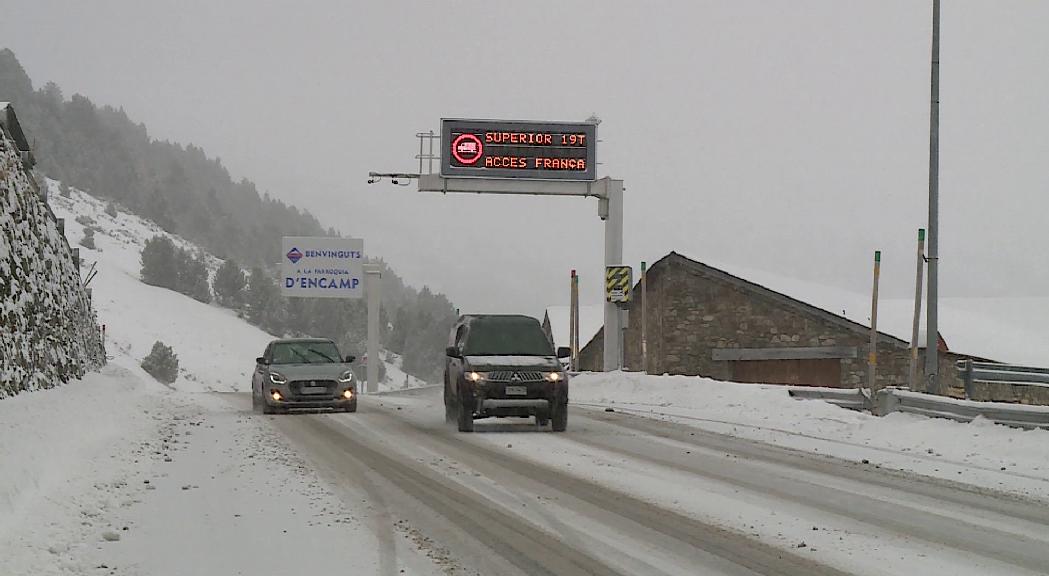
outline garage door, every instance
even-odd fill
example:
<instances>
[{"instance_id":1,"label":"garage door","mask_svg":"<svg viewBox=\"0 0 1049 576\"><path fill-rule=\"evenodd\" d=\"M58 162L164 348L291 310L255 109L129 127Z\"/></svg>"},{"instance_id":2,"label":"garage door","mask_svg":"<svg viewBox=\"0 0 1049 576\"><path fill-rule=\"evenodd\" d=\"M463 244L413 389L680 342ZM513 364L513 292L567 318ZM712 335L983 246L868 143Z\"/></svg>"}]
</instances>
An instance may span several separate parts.
<instances>
[{"instance_id":1,"label":"garage door","mask_svg":"<svg viewBox=\"0 0 1049 576\"><path fill-rule=\"evenodd\" d=\"M841 359L789 359L787 360L741 360L731 362L732 368L733 380L739 382L781 384L832 387L841 387Z\"/></svg>"}]
</instances>

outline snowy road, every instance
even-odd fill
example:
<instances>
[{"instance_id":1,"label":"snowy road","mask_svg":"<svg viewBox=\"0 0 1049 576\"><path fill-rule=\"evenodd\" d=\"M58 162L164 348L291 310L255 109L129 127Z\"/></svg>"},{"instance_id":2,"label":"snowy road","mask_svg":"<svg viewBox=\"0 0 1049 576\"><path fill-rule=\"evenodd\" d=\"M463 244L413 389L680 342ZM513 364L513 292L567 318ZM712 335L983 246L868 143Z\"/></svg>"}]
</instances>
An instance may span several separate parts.
<instances>
[{"instance_id":1,"label":"snowy road","mask_svg":"<svg viewBox=\"0 0 1049 576\"><path fill-rule=\"evenodd\" d=\"M463 435L444 423L439 388L414 393L364 397L358 414L321 414L266 417L344 497L368 501L380 574L397 574L405 556L426 555L446 574L902 574L1042 574L1049 565L1049 506L967 486L769 446L692 428L615 413L574 409L566 435L536 429L528 420L490 420L478 422L478 433ZM223 395L240 409L250 410L249 396Z\"/></svg>"}]
</instances>

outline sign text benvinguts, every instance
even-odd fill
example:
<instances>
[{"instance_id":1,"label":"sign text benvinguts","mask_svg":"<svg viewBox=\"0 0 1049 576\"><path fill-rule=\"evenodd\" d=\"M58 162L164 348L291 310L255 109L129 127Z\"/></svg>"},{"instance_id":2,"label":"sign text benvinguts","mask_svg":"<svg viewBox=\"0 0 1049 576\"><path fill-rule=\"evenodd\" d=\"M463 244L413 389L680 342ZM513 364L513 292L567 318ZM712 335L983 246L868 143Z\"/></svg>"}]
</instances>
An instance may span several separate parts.
<instances>
[{"instance_id":1,"label":"sign text benvinguts","mask_svg":"<svg viewBox=\"0 0 1049 576\"><path fill-rule=\"evenodd\" d=\"M472 177L513 178L551 180L594 180L596 171L596 125L591 123L564 123L486 120L442 119L442 175L446 177L468 176Z\"/></svg>"},{"instance_id":2,"label":"sign text benvinguts","mask_svg":"<svg viewBox=\"0 0 1049 576\"><path fill-rule=\"evenodd\" d=\"M283 296L290 297L359 298L363 295L363 239L323 237L284 237L282 242L281 273L280 282Z\"/></svg>"}]
</instances>

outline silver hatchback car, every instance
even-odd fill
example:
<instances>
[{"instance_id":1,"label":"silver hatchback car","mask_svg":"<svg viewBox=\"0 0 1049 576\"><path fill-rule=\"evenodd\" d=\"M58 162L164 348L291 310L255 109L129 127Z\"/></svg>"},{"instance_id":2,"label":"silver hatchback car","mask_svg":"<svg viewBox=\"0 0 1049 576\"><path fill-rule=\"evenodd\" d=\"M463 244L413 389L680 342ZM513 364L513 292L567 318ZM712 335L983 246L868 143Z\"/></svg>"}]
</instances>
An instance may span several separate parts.
<instances>
[{"instance_id":1,"label":"silver hatchback car","mask_svg":"<svg viewBox=\"0 0 1049 576\"><path fill-rule=\"evenodd\" d=\"M257 358L252 381L252 397L254 410L269 414L296 409L319 409L330 408L338 411L357 412L357 396L356 383L352 368L353 356L341 357L335 343L327 339L304 339L283 339L270 342L263 355Z\"/></svg>"}]
</instances>

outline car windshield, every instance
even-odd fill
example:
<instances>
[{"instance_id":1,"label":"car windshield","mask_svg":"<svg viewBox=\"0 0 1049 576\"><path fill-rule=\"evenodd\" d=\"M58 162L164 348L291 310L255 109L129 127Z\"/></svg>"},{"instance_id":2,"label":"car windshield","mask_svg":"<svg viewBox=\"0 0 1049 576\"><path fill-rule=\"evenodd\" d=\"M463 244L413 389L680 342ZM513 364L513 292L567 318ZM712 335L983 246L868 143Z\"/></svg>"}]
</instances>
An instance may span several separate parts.
<instances>
[{"instance_id":1,"label":"car windshield","mask_svg":"<svg viewBox=\"0 0 1049 576\"><path fill-rule=\"evenodd\" d=\"M279 343L274 346L272 364L332 363L341 362L338 350L334 343L319 341L317 342L295 342Z\"/></svg>"},{"instance_id":2,"label":"car windshield","mask_svg":"<svg viewBox=\"0 0 1049 576\"><path fill-rule=\"evenodd\" d=\"M553 355L552 345L538 322L530 318L487 318L471 321L469 332L463 351L464 355L481 356L502 355L549 356Z\"/></svg>"}]
</instances>

